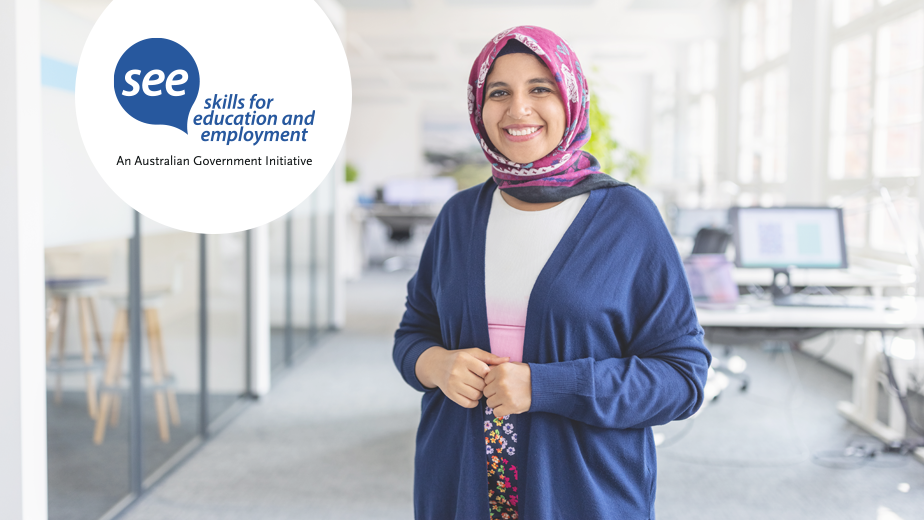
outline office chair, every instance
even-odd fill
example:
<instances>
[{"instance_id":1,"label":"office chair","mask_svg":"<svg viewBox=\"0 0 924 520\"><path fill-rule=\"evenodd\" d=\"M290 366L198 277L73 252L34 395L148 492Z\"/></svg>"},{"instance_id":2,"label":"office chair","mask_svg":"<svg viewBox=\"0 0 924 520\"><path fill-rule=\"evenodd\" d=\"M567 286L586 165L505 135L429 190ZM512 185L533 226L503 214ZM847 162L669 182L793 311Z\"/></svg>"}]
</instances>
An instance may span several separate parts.
<instances>
[{"instance_id":1,"label":"office chair","mask_svg":"<svg viewBox=\"0 0 924 520\"><path fill-rule=\"evenodd\" d=\"M724 229L706 227L699 230L695 236L692 254L725 254L728 245L731 239L731 233Z\"/></svg>"},{"instance_id":2,"label":"office chair","mask_svg":"<svg viewBox=\"0 0 924 520\"><path fill-rule=\"evenodd\" d=\"M728 338L719 338L718 341L707 332L706 341L715 345L723 345L723 355L714 355L711 367L715 372L721 373L730 378L740 380L740 391L746 391L750 382L750 377L744 372L746 364L742 358L732 353L732 347L737 341L728 342ZM700 229L695 236L692 255L724 255L732 236L726 229L706 227Z\"/></svg>"}]
</instances>

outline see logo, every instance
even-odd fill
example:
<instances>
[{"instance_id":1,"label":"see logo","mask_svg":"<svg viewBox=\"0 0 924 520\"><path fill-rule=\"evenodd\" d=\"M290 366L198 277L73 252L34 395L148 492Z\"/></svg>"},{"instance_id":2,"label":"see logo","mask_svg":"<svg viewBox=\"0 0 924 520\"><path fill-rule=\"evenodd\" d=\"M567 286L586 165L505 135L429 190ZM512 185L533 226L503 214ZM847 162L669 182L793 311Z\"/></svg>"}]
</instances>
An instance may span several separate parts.
<instances>
[{"instance_id":1,"label":"see logo","mask_svg":"<svg viewBox=\"0 0 924 520\"><path fill-rule=\"evenodd\" d=\"M114 73L114 88L117 99L125 112L135 119L146 124L171 126L187 133L188 115L198 95L200 83L199 70L193 57L183 46L169 39L151 38L137 42L126 50L119 60Z\"/></svg>"}]
</instances>

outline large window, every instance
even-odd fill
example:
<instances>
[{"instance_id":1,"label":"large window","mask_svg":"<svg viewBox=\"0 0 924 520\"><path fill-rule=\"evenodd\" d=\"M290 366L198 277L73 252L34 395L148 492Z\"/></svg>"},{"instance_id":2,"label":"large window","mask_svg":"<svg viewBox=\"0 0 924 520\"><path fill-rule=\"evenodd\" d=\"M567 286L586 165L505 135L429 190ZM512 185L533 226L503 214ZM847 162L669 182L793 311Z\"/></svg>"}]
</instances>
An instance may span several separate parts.
<instances>
[{"instance_id":1,"label":"large window","mask_svg":"<svg viewBox=\"0 0 924 520\"><path fill-rule=\"evenodd\" d=\"M691 44L688 49L687 80L688 109L687 120L687 159L686 170L687 178L704 186L711 186L716 182L717 172L717 119L716 92L718 76L718 44L711 39ZM701 205L710 201L698 201ZM705 194L711 190L705 189Z\"/></svg>"},{"instance_id":2,"label":"large window","mask_svg":"<svg viewBox=\"0 0 924 520\"><path fill-rule=\"evenodd\" d=\"M913 186L921 172L921 129L924 70L924 10L919 0L837 0L833 3L828 165L829 190L833 201L845 206L848 244L859 251L874 256L911 262L917 253L918 205Z\"/></svg>"},{"instance_id":3,"label":"large window","mask_svg":"<svg viewBox=\"0 0 924 520\"><path fill-rule=\"evenodd\" d=\"M748 0L742 4L740 24L741 44L741 68L739 136L737 178L742 188L739 203L743 205L760 204L768 205L782 202L782 183L786 181L787 155L787 138L789 81L786 60L789 49L792 0Z\"/></svg>"}]
</instances>

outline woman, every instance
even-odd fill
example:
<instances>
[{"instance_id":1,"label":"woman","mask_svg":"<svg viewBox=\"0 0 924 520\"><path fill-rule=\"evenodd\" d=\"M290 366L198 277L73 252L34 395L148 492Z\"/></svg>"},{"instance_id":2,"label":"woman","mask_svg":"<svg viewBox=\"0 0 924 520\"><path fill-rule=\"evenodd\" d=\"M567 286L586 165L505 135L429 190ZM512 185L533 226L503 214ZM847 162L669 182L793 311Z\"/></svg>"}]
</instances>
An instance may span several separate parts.
<instances>
[{"instance_id":1,"label":"woman","mask_svg":"<svg viewBox=\"0 0 924 520\"><path fill-rule=\"evenodd\" d=\"M703 402L703 386L710 361L678 254L655 206L643 193L600 172L595 158L579 149L589 140L587 83L577 59L567 43L550 31L535 27L514 27L494 37L476 59L469 78L468 101L472 127L492 167L492 180L457 194L444 206L430 233L416 275L409 281L406 311L395 337L394 360L407 383L424 392L415 463L415 507L417 519L653 518L656 465L652 426L691 416Z\"/></svg>"}]
</instances>

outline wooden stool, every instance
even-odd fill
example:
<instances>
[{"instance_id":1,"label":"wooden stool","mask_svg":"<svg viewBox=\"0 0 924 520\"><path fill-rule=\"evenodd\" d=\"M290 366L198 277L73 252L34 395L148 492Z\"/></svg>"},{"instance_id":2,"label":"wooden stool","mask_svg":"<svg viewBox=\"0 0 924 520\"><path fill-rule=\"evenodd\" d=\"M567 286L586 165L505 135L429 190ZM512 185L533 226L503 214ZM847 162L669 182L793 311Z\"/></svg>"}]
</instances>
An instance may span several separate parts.
<instances>
[{"instance_id":1,"label":"wooden stool","mask_svg":"<svg viewBox=\"0 0 924 520\"><path fill-rule=\"evenodd\" d=\"M170 423L175 426L181 424L177 400L172 377L168 375L163 346L158 309L152 305L144 305L153 299L146 296L143 301L144 314L147 330L152 383L160 438L165 443L170 441L169 425L167 419L169 409ZM105 436L107 418L114 427L118 422L121 389L119 385L121 379L124 348L128 327L128 312L125 298L116 298L119 309L115 321L110 350L101 391L100 412L96 420L96 425L93 439L95 444L101 445Z\"/></svg>"},{"instance_id":2,"label":"wooden stool","mask_svg":"<svg viewBox=\"0 0 924 520\"><path fill-rule=\"evenodd\" d=\"M51 305L47 312L46 339L46 361L47 371L56 374L54 402L59 405L62 400L62 374L66 372L85 372L88 412L91 419L96 419L98 414L98 406L96 382L96 372L101 371L105 356L97 316L94 296L95 286L105 282L104 278L73 278L69 279L46 279L46 285L50 293ZM82 352L77 363L69 363L66 351L66 330L68 302L72 297L76 300L81 340ZM55 332L59 332L57 362L52 366L52 355ZM94 356L91 350L89 337L91 324L94 339L97 346L98 355Z\"/></svg>"}]
</instances>

